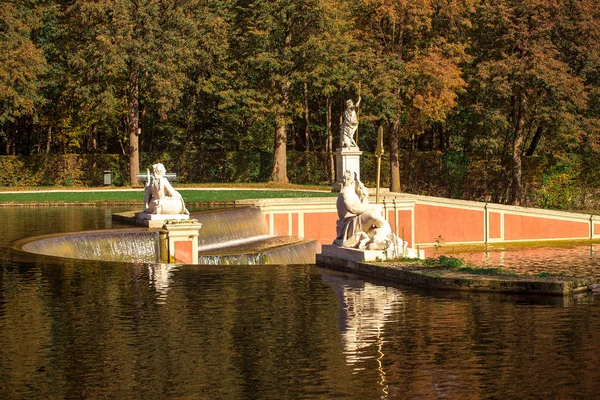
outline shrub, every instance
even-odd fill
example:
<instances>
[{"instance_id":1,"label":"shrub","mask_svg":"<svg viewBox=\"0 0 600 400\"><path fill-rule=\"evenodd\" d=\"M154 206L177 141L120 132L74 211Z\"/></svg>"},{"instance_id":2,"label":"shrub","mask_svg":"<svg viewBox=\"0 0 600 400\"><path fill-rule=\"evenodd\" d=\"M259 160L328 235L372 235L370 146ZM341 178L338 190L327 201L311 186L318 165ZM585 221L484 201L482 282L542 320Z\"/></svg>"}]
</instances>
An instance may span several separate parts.
<instances>
[{"instance_id":1,"label":"shrub","mask_svg":"<svg viewBox=\"0 0 600 400\"><path fill-rule=\"evenodd\" d=\"M506 201L510 181L500 160L491 159L485 154L439 151L423 152L401 151L401 190L407 193L475 200L482 200L500 203ZM523 168L523 204L554 209L595 209L600 205L600 169L595 167L600 163L600 155L567 154L559 158L551 154L524 158ZM74 185L99 186L103 184L103 170L111 170L113 186L129 185L129 175L128 156L119 154L56 155L37 154L29 156L0 156L0 186L19 186ZM155 163L162 162L169 172L177 173L180 183L239 182L267 182L270 178L273 160L273 152L250 149L236 152L204 152L189 149L178 152L140 153L140 172L143 173ZM329 184L329 154L322 152L301 152L289 150L288 154L288 176L291 182L301 184ZM377 158L371 153L364 151L361 157L361 179L369 188L375 188L377 179ZM390 167L389 154L385 153L381 160L381 188L390 187Z\"/></svg>"}]
</instances>

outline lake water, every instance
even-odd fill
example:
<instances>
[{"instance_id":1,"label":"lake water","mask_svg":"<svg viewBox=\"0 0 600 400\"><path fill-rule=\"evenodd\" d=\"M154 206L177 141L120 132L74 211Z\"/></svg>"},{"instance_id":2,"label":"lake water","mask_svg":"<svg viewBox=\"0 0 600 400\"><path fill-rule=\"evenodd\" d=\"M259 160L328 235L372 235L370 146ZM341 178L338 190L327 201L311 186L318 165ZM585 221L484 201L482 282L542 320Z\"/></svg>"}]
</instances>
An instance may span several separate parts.
<instances>
[{"instance_id":1,"label":"lake water","mask_svg":"<svg viewBox=\"0 0 600 400\"><path fill-rule=\"evenodd\" d=\"M543 246L534 248L523 248L516 251L514 247L491 247L486 251L468 252L460 251L454 251L451 245L441 249L438 253L461 258L466 262L474 266L486 268L493 267L498 267L521 274L544 274L575 276L589 276L600 282L600 244L580 245L569 246L563 243L559 247L548 244ZM431 256L436 252L428 249Z\"/></svg>"},{"instance_id":2,"label":"lake water","mask_svg":"<svg viewBox=\"0 0 600 400\"><path fill-rule=\"evenodd\" d=\"M0 240L2 271L0 278L0 399L98 399L239 399L522 398L597 398L600 394L600 296L589 294L566 298L426 291L330 271L312 265L238 266L174 266L62 260L18 254L6 248L16 238L47 233L112 228L111 214L125 208L89 207L26 208L2 207L0 213L4 226ZM596 254L585 250L553 254L588 272Z\"/></svg>"}]
</instances>

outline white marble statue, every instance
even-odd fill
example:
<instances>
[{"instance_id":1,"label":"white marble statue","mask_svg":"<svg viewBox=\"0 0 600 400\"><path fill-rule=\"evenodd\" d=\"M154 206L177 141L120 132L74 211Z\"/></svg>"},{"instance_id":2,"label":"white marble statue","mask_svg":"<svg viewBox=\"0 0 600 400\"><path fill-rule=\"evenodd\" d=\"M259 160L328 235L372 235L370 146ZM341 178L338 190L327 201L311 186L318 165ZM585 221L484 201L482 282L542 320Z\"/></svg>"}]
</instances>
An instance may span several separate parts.
<instances>
[{"instance_id":1,"label":"white marble statue","mask_svg":"<svg viewBox=\"0 0 600 400\"><path fill-rule=\"evenodd\" d=\"M358 121L357 110L360 104L361 98L360 96L356 104L355 105L351 99L347 100L342 124L340 128L340 144L341 148L359 148L354 139L354 136L358 126Z\"/></svg>"},{"instance_id":2,"label":"white marble statue","mask_svg":"<svg viewBox=\"0 0 600 400\"><path fill-rule=\"evenodd\" d=\"M188 215L189 213L185 206L183 198L172 186L165 176L166 170L163 164L159 163L153 165L153 172L152 179L148 179L145 188L145 213L152 214L183 214Z\"/></svg>"},{"instance_id":3,"label":"white marble statue","mask_svg":"<svg viewBox=\"0 0 600 400\"><path fill-rule=\"evenodd\" d=\"M338 233L334 244L342 247L372 250L386 250L401 254L408 244L394 234L389 223L383 217L380 205L369 204L368 197L368 189L357 178L355 173L346 170L343 179L343 186L338 196L337 203L338 219L336 228Z\"/></svg>"}]
</instances>

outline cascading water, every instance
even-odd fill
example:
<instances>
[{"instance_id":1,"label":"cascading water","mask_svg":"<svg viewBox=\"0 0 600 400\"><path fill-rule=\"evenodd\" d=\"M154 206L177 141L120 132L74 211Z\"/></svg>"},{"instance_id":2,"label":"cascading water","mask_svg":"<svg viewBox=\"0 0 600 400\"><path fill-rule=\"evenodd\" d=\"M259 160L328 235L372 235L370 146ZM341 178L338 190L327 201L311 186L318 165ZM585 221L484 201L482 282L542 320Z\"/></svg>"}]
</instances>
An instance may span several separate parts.
<instances>
[{"instance_id":1,"label":"cascading water","mask_svg":"<svg viewBox=\"0 0 600 400\"><path fill-rule=\"evenodd\" d=\"M160 233L156 231L125 229L127 230L112 230L80 232L66 235L47 235L25 243L21 246L22 250L32 253L51 256L82 259L126 262L147 263L159 262Z\"/></svg>"},{"instance_id":2,"label":"cascading water","mask_svg":"<svg viewBox=\"0 0 600 400\"><path fill-rule=\"evenodd\" d=\"M243 241L236 241L236 245L231 243L227 246L201 248L199 252L199 264L205 264L217 265L244 264L250 265L271 264L310 264L315 262L315 241L311 240L305 240L293 237L271 236L261 236L254 238L248 238Z\"/></svg>"},{"instance_id":3,"label":"cascading water","mask_svg":"<svg viewBox=\"0 0 600 400\"><path fill-rule=\"evenodd\" d=\"M292 237L268 235L268 229L265 217L260 209L251 207L233 208L212 211L207 211L193 214L192 218L197 219L202 225L199 238L199 263L216 265L229 264L243 265L310 263L315 263L316 241Z\"/></svg>"},{"instance_id":4,"label":"cascading water","mask_svg":"<svg viewBox=\"0 0 600 400\"><path fill-rule=\"evenodd\" d=\"M241 265L276 264L310 264L315 263L316 241L292 237L268 235L268 228L264 214L259 208L247 207L213 210L195 213L190 216L203 225L199 232L199 264L226 265L232 264ZM15 247L26 252L50 256L83 259L141 263L157 263L162 261L166 244L164 233L160 230L144 228L135 229L118 229L60 234L23 239L15 243Z\"/></svg>"},{"instance_id":5,"label":"cascading water","mask_svg":"<svg viewBox=\"0 0 600 400\"><path fill-rule=\"evenodd\" d=\"M267 235L268 231L265 217L260 209L252 207L245 207L241 208L230 208L204 211L193 214L189 216L202 224L202 228L199 233L199 237L198 241L199 247L215 246L224 246L224 243L233 242Z\"/></svg>"}]
</instances>

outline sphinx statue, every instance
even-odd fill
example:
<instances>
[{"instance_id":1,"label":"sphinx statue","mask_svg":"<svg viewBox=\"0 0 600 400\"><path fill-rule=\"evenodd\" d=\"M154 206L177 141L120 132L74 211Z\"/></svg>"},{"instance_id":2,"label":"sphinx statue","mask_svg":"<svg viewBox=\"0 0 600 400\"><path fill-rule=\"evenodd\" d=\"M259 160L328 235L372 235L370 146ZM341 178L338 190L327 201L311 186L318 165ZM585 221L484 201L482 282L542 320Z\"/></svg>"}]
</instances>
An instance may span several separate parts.
<instances>
[{"instance_id":1,"label":"sphinx statue","mask_svg":"<svg viewBox=\"0 0 600 400\"><path fill-rule=\"evenodd\" d=\"M190 215L185 206L183 198L172 186L165 176L166 170L163 164L159 163L152 166L153 172L152 179L147 180L144 192L145 208L144 212L148 214L181 214Z\"/></svg>"},{"instance_id":2,"label":"sphinx statue","mask_svg":"<svg viewBox=\"0 0 600 400\"><path fill-rule=\"evenodd\" d=\"M333 244L341 247L371 250L387 250L401 254L408 244L394 234L390 225L384 218L380 205L370 204L368 198L369 194L367 189L354 173L348 170L344 172L343 186L339 193L336 205L339 219L336 224L337 237Z\"/></svg>"}]
</instances>

